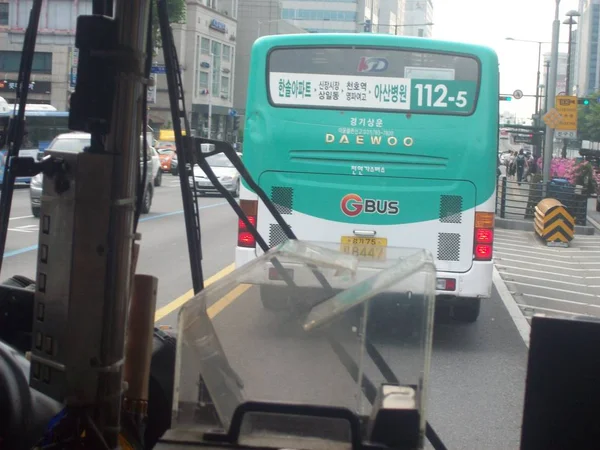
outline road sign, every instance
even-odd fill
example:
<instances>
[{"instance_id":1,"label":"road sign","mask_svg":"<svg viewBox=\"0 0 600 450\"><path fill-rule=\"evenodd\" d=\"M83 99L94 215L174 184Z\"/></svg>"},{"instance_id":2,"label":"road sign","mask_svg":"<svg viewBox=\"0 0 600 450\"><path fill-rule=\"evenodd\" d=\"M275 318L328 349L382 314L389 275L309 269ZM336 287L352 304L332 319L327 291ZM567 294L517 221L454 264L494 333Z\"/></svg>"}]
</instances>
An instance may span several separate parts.
<instances>
[{"instance_id":1,"label":"road sign","mask_svg":"<svg viewBox=\"0 0 600 450\"><path fill-rule=\"evenodd\" d=\"M543 122L551 128L556 128L561 121L562 120L562 116L560 114L555 108L551 108L542 118Z\"/></svg>"},{"instance_id":2,"label":"road sign","mask_svg":"<svg viewBox=\"0 0 600 450\"><path fill-rule=\"evenodd\" d=\"M237 111L234 109L229 109L228 113L229 115L229 116L233 117L237 116Z\"/></svg>"},{"instance_id":3,"label":"road sign","mask_svg":"<svg viewBox=\"0 0 600 450\"><path fill-rule=\"evenodd\" d=\"M513 93L513 97L518 100L519 98L520 100L523 96L523 92L520 90L515 90Z\"/></svg>"},{"instance_id":4,"label":"road sign","mask_svg":"<svg viewBox=\"0 0 600 450\"><path fill-rule=\"evenodd\" d=\"M164 65L160 65L156 64L151 67L151 73L156 74L165 74L166 72L166 66Z\"/></svg>"},{"instance_id":5,"label":"road sign","mask_svg":"<svg viewBox=\"0 0 600 450\"><path fill-rule=\"evenodd\" d=\"M577 131L577 109L578 101L576 96L556 96L555 105L556 109L563 118L555 128L561 131Z\"/></svg>"},{"instance_id":6,"label":"road sign","mask_svg":"<svg viewBox=\"0 0 600 450\"><path fill-rule=\"evenodd\" d=\"M556 131L555 132L555 138L560 139L577 139L577 131L562 131L558 130Z\"/></svg>"},{"instance_id":7,"label":"road sign","mask_svg":"<svg viewBox=\"0 0 600 450\"><path fill-rule=\"evenodd\" d=\"M515 144L519 143L532 145L533 143L533 134L519 135L514 135L513 133L513 139Z\"/></svg>"}]
</instances>

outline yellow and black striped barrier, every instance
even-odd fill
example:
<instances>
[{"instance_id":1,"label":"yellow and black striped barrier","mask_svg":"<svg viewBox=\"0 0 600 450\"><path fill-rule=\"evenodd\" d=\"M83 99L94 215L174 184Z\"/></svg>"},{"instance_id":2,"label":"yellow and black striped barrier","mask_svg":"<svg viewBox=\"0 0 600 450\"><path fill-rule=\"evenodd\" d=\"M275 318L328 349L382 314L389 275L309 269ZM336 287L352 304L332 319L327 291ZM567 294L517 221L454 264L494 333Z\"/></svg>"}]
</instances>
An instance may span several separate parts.
<instances>
[{"instance_id":1,"label":"yellow and black striped barrier","mask_svg":"<svg viewBox=\"0 0 600 450\"><path fill-rule=\"evenodd\" d=\"M548 198L539 202L535 208L534 227L537 235L549 245L556 244L568 245L574 238L575 230L575 220L559 200Z\"/></svg>"}]
</instances>

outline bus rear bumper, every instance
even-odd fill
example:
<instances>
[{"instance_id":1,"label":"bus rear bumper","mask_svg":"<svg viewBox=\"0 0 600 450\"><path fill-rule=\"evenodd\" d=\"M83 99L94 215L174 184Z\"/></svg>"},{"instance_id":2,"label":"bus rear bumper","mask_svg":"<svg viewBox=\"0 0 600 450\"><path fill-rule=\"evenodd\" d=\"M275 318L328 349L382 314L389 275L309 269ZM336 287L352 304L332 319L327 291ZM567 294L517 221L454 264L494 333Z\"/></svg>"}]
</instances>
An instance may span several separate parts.
<instances>
[{"instance_id":1,"label":"bus rear bumper","mask_svg":"<svg viewBox=\"0 0 600 450\"><path fill-rule=\"evenodd\" d=\"M447 290L437 289L435 294L441 297L470 298L490 298L492 289L493 262L489 261L483 262L474 262L470 270L464 273L444 272L437 272L437 278L438 288L445 283L441 280L454 280L455 286L455 290Z\"/></svg>"}]
</instances>

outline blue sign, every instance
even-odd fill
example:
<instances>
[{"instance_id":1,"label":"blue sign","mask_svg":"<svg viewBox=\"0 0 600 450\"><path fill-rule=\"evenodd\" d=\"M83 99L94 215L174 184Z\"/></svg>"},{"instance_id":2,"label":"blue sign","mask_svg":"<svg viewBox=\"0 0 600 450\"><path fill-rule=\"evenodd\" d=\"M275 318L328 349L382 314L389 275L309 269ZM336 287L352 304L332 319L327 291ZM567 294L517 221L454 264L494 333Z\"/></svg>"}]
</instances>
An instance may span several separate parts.
<instances>
[{"instance_id":1,"label":"blue sign","mask_svg":"<svg viewBox=\"0 0 600 450\"><path fill-rule=\"evenodd\" d=\"M166 72L166 66L164 65L153 65L151 68L151 73L156 74L165 74Z\"/></svg>"},{"instance_id":2,"label":"blue sign","mask_svg":"<svg viewBox=\"0 0 600 450\"><path fill-rule=\"evenodd\" d=\"M237 111L234 109L229 109L229 116L235 117L236 115L237 117Z\"/></svg>"},{"instance_id":3,"label":"blue sign","mask_svg":"<svg viewBox=\"0 0 600 450\"><path fill-rule=\"evenodd\" d=\"M217 19L212 19L210 23L209 28L211 28L215 30L220 32L225 33L227 32L227 28L226 24L223 23L216 20Z\"/></svg>"}]
</instances>

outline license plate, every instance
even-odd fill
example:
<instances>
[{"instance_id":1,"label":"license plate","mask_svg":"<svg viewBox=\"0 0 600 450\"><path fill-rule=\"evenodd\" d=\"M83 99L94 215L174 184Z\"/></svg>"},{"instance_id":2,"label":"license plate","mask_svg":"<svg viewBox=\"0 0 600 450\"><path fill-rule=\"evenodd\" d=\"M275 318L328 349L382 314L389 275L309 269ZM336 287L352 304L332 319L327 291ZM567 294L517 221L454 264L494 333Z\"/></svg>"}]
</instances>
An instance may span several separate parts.
<instances>
[{"instance_id":1,"label":"license plate","mask_svg":"<svg viewBox=\"0 0 600 450\"><path fill-rule=\"evenodd\" d=\"M386 258L387 239L385 238L366 237L346 236L341 237L340 251L361 258L380 260L385 260Z\"/></svg>"}]
</instances>

